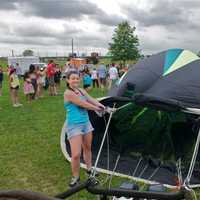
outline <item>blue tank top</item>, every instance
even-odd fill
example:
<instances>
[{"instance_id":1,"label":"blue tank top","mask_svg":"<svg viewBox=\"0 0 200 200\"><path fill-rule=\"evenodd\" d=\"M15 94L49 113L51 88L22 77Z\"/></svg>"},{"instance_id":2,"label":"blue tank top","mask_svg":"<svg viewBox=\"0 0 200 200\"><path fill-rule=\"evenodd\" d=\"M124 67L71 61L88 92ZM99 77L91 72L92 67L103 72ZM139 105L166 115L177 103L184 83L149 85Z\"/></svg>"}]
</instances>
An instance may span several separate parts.
<instances>
[{"instance_id":1,"label":"blue tank top","mask_svg":"<svg viewBox=\"0 0 200 200\"><path fill-rule=\"evenodd\" d=\"M85 109L71 102L64 102L64 106L67 112L66 115L66 123L69 124L86 123L89 121L88 111ZM80 99L85 100L86 100L86 97L84 96L79 96Z\"/></svg>"},{"instance_id":2,"label":"blue tank top","mask_svg":"<svg viewBox=\"0 0 200 200\"><path fill-rule=\"evenodd\" d=\"M83 76L83 85L91 85L92 84L92 80L90 76L90 75L87 74Z\"/></svg>"}]
</instances>

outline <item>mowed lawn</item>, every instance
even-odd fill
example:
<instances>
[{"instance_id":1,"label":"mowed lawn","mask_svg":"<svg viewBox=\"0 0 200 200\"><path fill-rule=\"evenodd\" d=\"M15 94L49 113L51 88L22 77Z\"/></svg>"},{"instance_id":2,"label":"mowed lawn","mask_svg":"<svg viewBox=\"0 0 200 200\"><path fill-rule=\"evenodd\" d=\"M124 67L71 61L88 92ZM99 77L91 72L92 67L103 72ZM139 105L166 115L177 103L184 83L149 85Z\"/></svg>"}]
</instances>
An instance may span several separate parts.
<instances>
[{"instance_id":1,"label":"mowed lawn","mask_svg":"<svg viewBox=\"0 0 200 200\"><path fill-rule=\"evenodd\" d=\"M43 192L49 195L54 195L67 189L71 174L69 162L67 162L62 154L60 147L60 134L65 118L65 113L63 105L63 93L65 89L65 83L62 81L61 95L57 96L49 97L46 91L45 98L34 101L31 103L26 102L25 97L22 91L22 85L21 83L20 95L20 99L24 106L16 108L13 108L11 104L8 87L7 76L3 83L3 96L0 97L0 162L0 189L25 189ZM82 192L72 197L75 199L96 199L96 197L91 195L86 192ZM90 95L97 96L102 96L106 93L97 90L93 90ZM83 170L82 169L81 174L82 179L86 178Z\"/></svg>"}]
</instances>

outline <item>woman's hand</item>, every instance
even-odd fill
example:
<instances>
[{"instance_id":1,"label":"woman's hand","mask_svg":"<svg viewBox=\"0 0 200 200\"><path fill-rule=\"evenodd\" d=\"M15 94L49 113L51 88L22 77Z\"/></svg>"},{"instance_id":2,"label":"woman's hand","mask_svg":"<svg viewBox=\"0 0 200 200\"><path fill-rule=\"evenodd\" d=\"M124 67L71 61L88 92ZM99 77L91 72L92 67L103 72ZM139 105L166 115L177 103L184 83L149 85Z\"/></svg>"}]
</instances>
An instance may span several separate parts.
<instances>
[{"instance_id":1,"label":"woman's hand","mask_svg":"<svg viewBox=\"0 0 200 200\"><path fill-rule=\"evenodd\" d=\"M103 112L105 109L104 108L100 106L96 106L97 110L95 111Z\"/></svg>"},{"instance_id":2,"label":"woman's hand","mask_svg":"<svg viewBox=\"0 0 200 200\"><path fill-rule=\"evenodd\" d=\"M104 104L99 103L98 107L103 111L107 108L103 105Z\"/></svg>"}]
</instances>

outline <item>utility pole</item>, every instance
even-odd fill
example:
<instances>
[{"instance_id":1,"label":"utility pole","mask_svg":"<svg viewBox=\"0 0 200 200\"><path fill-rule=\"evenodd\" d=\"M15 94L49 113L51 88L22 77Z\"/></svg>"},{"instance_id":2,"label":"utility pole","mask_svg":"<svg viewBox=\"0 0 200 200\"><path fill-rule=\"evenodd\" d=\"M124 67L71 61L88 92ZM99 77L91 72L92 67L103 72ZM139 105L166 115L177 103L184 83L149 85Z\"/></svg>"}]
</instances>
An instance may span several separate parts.
<instances>
[{"instance_id":1,"label":"utility pole","mask_svg":"<svg viewBox=\"0 0 200 200\"><path fill-rule=\"evenodd\" d=\"M14 50L12 50L12 57L14 57Z\"/></svg>"},{"instance_id":2,"label":"utility pole","mask_svg":"<svg viewBox=\"0 0 200 200\"><path fill-rule=\"evenodd\" d=\"M74 52L73 41L73 37L72 40L72 44L71 42L72 48L72 57L74 57Z\"/></svg>"}]
</instances>

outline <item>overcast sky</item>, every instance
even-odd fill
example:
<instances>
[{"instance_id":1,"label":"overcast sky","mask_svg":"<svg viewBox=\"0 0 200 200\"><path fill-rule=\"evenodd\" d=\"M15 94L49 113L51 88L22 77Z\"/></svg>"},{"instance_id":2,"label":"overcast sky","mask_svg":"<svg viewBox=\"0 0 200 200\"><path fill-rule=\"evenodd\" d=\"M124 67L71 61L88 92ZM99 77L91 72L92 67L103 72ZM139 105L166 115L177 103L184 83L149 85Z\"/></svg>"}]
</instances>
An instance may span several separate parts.
<instances>
[{"instance_id":1,"label":"overcast sky","mask_svg":"<svg viewBox=\"0 0 200 200\"><path fill-rule=\"evenodd\" d=\"M12 48L15 54L20 54L25 49L32 49L38 55L68 55L71 49L71 39L74 38L74 49L80 54L83 52L88 54L92 51L100 51L102 55L106 53L108 48L108 43L111 42L112 34L118 23L128 20L132 26L136 26L136 33L140 42L140 48L144 54L149 54L158 52L170 48L183 48L198 52L200 49L200 0L115 0L0 0L0 56L4 56L11 55Z\"/></svg>"}]
</instances>

